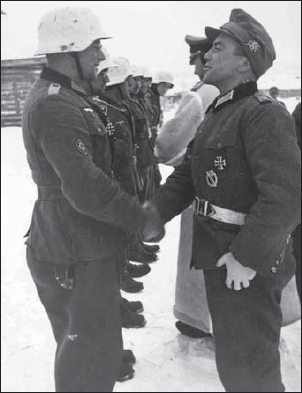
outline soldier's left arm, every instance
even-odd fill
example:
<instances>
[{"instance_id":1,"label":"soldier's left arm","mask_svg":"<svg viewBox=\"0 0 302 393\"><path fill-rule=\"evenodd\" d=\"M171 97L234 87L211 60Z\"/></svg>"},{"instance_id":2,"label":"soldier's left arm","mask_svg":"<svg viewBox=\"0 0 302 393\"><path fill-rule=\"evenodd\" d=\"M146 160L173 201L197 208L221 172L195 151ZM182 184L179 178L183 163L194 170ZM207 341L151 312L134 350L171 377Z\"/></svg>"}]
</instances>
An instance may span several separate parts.
<instances>
[{"instance_id":1,"label":"soldier's left arm","mask_svg":"<svg viewBox=\"0 0 302 393\"><path fill-rule=\"evenodd\" d=\"M243 116L241 135L250 171L258 191L258 196L249 213L243 226L230 247L230 251L240 263L251 268L264 275L269 274L273 266L280 265L284 256L284 252L289 236L299 222L301 207L300 203L301 197L301 155L297 144L293 119L284 107L270 103L252 105Z\"/></svg>"}]
</instances>

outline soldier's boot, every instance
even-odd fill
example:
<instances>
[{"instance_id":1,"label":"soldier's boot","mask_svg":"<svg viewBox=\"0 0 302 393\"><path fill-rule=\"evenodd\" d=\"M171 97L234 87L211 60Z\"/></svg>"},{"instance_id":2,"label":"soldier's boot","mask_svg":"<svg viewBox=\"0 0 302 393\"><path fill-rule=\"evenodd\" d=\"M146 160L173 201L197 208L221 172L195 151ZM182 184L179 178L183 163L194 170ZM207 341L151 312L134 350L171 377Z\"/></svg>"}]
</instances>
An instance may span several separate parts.
<instances>
[{"instance_id":1,"label":"soldier's boot","mask_svg":"<svg viewBox=\"0 0 302 393\"><path fill-rule=\"evenodd\" d=\"M125 305L131 312L140 313L144 311L144 308L142 302L138 301L130 301L125 298L122 298L122 300Z\"/></svg>"},{"instance_id":2,"label":"soldier's boot","mask_svg":"<svg viewBox=\"0 0 302 393\"><path fill-rule=\"evenodd\" d=\"M117 380L119 382L124 382L133 378L135 370L134 370L132 365L131 363L123 362L121 364L120 372L119 376Z\"/></svg>"},{"instance_id":3,"label":"soldier's boot","mask_svg":"<svg viewBox=\"0 0 302 393\"><path fill-rule=\"evenodd\" d=\"M154 245L150 245L145 243L142 243L143 248L148 252L154 253L158 253L160 250L160 249L159 245L155 244Z\"/></svg>"},{"instance_id":4,"label":"soldier's boot","mask_svg":"<svg viewBox=\"0 0 302 393\"><path fill-rule=\"evenodd\" d=\"M145 326L146 324L146 320L143 315L130 311L126 306L124 302L121 302L121 308L120 306L121 314L121 319L122 327L127 328L141 328Z\"/></svg>"},{"instance_id":5,"label":"soldier's boot","mask_svg":"<svg viewBox=\"0 0 302 393\"><path fill-rule=\"evenodd\" d=\"M212 334L205 332L199 329L184 323L181 321L177 321L175 324L176 328L183 334L189 337L193 338L197 338L212 337Z\"/></svg>"},{"instance_id":6,"label":"soldier's boot","mask_svg":"<svg viewBox=\"0 0 302 393\"><path fill-rule=\"evenodd\" d=\"M149 252L145 250L144 250L142 246L137 246L135 247L130 247L128 253L128 258L130 261L142 263L151 263L156 261L159 259L156 253L154 252Z\"/></svg>"},{"instance_id":7,"label":"soldier's boot","mask_svg":"<svg viewBox=\"0 0 302 393\"><path fill-rule=\"evenodd\" d=\"M124 349L123 352L122 362L125 363L129 363L133 365L136 363L136 359L132 350L126 349Z\"/></svg>"},{"instance_id":8,"label":"soldier's boot","mask_svg":"<svg viewBox=\"0 0 302 393\"><path fill-rule=\"evenodd\" d=\"M151 270L150 266L147 264L138 264L128 263L127 270L129 274L132 278L138 278L147 275Z\"/></svg>"},{"instance_id":9,"label":"soldier's boot","mask_svg":"<svg viewBox=\"0 0 302 393\"><path fill-rule=\"evenodd\" d=\"M158 257L155 252L150 252L146 250L143 246L143 242L138 235L136 235L133 240L129 247L128 252L128 260L135 262L144 263L150 263L154 262L158 260Z\"/></svg>"},{"instance_id":10,"label":"soldier's boot","mask_svg":"<svg viewBox=\"0 0 302 393\"><path fill-rule=\"evenodd\" d=\"M136 293L144 289L144 286L142 282L136 281L130 276L127 270L127 266L126 266L122 269L121 276L121 289L126 292L132 293Z\"/></svg>"}]
</instances>

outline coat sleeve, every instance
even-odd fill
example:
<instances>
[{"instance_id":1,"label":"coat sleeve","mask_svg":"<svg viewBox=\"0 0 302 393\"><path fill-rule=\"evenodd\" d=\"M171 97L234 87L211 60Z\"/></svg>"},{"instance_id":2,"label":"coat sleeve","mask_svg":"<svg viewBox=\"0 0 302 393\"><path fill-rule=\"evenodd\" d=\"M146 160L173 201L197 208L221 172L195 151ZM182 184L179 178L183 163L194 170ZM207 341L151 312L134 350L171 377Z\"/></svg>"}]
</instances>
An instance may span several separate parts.
<instances>
[{"instance_id":1,"label":"coat sleeve","mask_svg":"<svg viewBox=\"0 0 302 393\"><path fill-rule=\"evenodd\" d=\"M164 223L168 222L174 217L178 215L190 205L194 199L195 195L195 189L193 180L191 176L191 154L192 142L188 148L182 164L176 167L174 171L167 179L166 183L161 186L157 191L152 201L157 206L160 216Z\"/></svg>"},{"instance_id":2,"label":"coat sleeve","mask_svg":"<svg viewBox=\"0 0 302 393\"><path fill-rule=\"evenodd\" d=\"M94 219L116 225L136 232L143 221L143 211L136 199L131 197L122 191L117 183L113 181L99 168L94 164L92 154L89 127L80 109L67 100L58 96L49 96L38 104L32 114L35 118L35 123L40 126L35 130L36 140L40 142L36 149L41 149L61 182L61 187L63 194L75 210Z\"/></svg>"},{"instance_id":3,"label":"coat sleeve","mask_svg":"<svg viewBox=\"0 0 302 393\"><path fill-rule=\"evenodd\" d=\"M154 153L160 163L172 166L178 165L182 160L185 154L187 146L194 137L198 127L202 120L204 111L202 101L198 94L194 92L190 92L183 96L180 102L174 118L165 122L160 130L155 143Z\"/></svg>"},{"instance_id":4,"label":"coat sleeve","mask_svg":"<svg viewBox=\"0 0 302 393\"><path fill-rule=\"evenodd\" d=\"M231 245L230 250L238 261L244 265L252 268L260 273L268 274L273 266L281 262L288 238L300 220L301 207L300 203L301 193L301 158L296 139L293 119L284 107L271 104L263 104L249 110L243 118L242 137L246 155L252 176L258 191L258 196L247 217L246 222Z\"/></svg>"}]
</instances>

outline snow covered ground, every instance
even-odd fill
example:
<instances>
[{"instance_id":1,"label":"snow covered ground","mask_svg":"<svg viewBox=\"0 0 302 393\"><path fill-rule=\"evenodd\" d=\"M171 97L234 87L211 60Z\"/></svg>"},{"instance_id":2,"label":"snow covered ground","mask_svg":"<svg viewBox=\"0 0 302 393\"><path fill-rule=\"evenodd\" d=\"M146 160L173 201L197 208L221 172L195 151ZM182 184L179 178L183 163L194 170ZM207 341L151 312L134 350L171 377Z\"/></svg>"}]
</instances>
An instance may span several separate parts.
<instances>
[{"instance_id":1,"label":"snow covered ground","mask_svg":"<svg viewBox=\"0 0 302 393\"><path fill-rule=\"evenodd\" d=\"M1 392L47 392L54 391L53 368L55 345L48 320L37 296L35 288L26 266L24 241L23 236L28 228L36 191L31 179L25 156L20 128L2 128L1 133L1 154L2 158L1 171L2 195L1 224L2 228L1 269L2 286L1 293L1 303L2 327L1 331L2 367ZM144 305L147 324L143 329L123 329L125 347L133 350L137 359L136 372L133 380L116 384L115 392L215 392L224 391L217 375L214 359L214 342L209 339L191 339L179 334L175 327L175 319L173 315L174 294L179 227L179 216L166 225L166 236L161 243L160 260L151 265L152 270L150 274L142 278L145 288L140 294L123 294L128 300L141 300ZM301 392L301 325L300 321L283 329L280 348L282 357L282 372L287 391L294 392ZM165 178L172 169L160 166Z\"/></svg>"}]
</instances>

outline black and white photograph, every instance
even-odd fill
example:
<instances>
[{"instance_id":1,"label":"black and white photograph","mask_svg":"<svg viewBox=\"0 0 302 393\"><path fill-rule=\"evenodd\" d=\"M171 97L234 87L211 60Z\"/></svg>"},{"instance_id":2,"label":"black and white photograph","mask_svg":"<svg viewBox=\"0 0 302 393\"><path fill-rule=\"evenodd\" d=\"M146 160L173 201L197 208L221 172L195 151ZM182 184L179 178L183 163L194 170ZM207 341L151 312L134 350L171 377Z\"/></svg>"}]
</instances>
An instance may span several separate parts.
<instances>
[{"instance_id":1,"label":"black and white photograph","mask_svg":"<svg viewBox=\"0 0 302 393\"><path fill-rule=\"evenodd\" d=\"M301 392L301 1L1 1L1 381L1 392Z\"/></svg>"}]
</instances>

